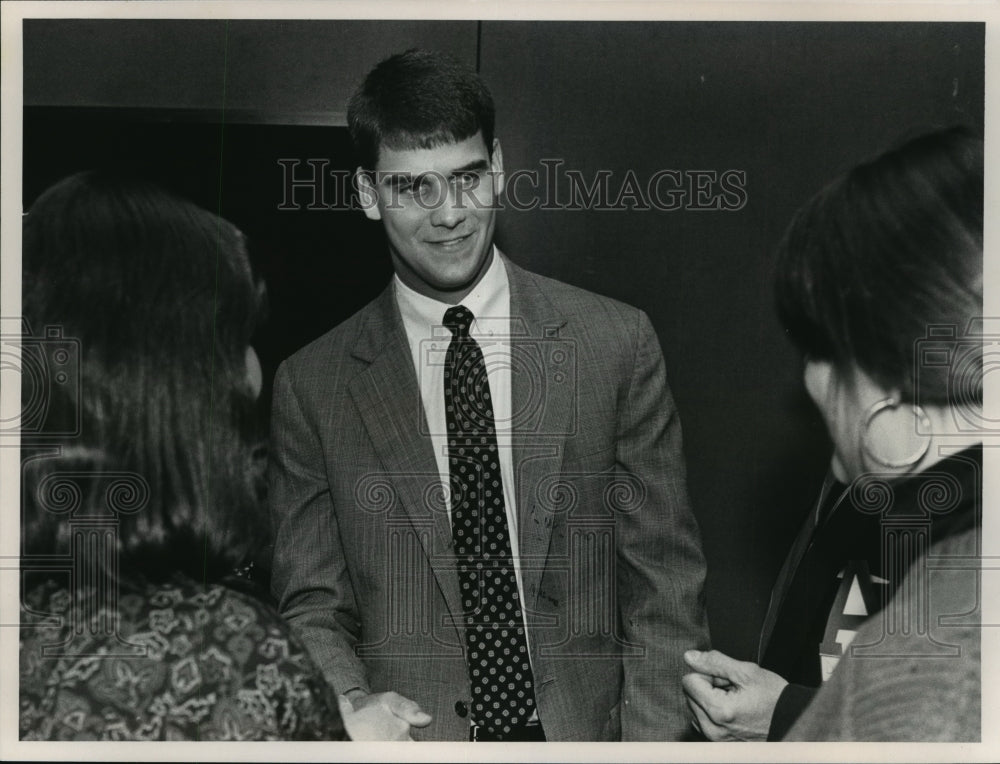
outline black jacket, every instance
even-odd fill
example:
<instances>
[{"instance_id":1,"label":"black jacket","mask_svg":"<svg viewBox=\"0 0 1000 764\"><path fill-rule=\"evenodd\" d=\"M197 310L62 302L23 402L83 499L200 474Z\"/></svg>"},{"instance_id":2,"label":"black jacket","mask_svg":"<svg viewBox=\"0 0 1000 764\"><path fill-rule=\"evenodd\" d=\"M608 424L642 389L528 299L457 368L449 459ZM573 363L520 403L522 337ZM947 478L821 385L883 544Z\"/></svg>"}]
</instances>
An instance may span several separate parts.
<instances>
[{"instance_id":1,"label":"black jacket","mask_svg":"<svg viewBox=\"0 0 1000 764\"><path fill-rule=\"evenodd\" d=\"M880 611L889 600L919 551L909 552L899 544L900 530L908 529L908 537L928 535L924 548L977 525L981 515L982 446L975 446L945 458L922 472L899 478L867 473L849 487L835 482L821 496L821 505L808 516L776 581L762 631L759 662L762 667L779 674L789 682L775 707L768 740L781 739L823 682L824 664L831 670L843 648L844 630L856 630L865 619Z\"/></svg>"}]
</instances>

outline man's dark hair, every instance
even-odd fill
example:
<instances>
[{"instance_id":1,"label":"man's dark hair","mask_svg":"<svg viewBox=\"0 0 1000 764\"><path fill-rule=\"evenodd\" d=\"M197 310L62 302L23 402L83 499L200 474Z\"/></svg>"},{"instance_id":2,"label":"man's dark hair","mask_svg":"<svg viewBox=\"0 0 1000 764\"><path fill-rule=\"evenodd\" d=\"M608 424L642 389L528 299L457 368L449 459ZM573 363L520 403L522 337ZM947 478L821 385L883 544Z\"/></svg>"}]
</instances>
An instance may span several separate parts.
<instances>
[{"instance_id":1,"label":"man's dark hair","mask_svg":"<svg viewBox=\"0 0 1000 764\"><path fill-rule=\"evenodd\" d=\"M25 219L23 245L24 313L36 335L52 325L80 343L80 401L52 399L53 407L79 406L82 430L78 437L63 437L61 456L32 460L24 466L24 550L29 554L63 554L68 544L68 517L50 511L40 491L47 476L66 472L91 475L92 494L81 496L85 511L102 513L101 475L125 471L139 474L149 492L146 507L119 517L116 558L123 576L160 580L179 570L203 581L222 577L250 561L265 563L270 527L263 501L263 448L254 395L247 378L246 351L262 308L263 292L253 277L242 234L230 223L145 181L89 171L63 179L40 196Z\"/></svg>"},{"instance_id":2,"label":"man's dark hair","mask_svg":"<svg viewBox=\"0 0 1000 764\"><path fill-rule=\"evenodd\" d=\"M488 152L492 154L494 134L495 111L492 96L479 75L447 54L411 49L383 60L370 72L350 100L348 107L348 127L362 167L373 171L382 146L397 150L428 148L464 140L481 131Z\"/></svg>"},{"instance_id":3,"label":"man's dark hair","mask_svg":"<svg viewBox=\"0 0 1000 764\"><path fill-rule=\"evenodd\" d=\"M905 399L913 399L916 382L915 348L931 326L951 325L959 335L982 314L983 262L983 141L968 128L958 127L925 134L856 167L824 188L797 212L779 247L776 284L777 307L782 323L795 344L810 357L834 362L841 368L856 366L885 389L898 388ZM942 403L967 402L981 395L981 363L966 366L964 384L955 386L954 368L920 369L920 399Z\"/></svg>"}]
</instances>

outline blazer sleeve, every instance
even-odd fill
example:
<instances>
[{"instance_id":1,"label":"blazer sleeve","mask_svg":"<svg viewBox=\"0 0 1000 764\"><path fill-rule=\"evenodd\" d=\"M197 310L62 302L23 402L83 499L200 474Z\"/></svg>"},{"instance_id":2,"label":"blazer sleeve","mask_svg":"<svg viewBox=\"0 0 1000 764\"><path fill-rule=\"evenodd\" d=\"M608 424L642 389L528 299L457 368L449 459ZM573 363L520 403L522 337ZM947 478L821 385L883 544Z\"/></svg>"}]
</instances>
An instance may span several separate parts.
<instances>
[{"instance_id":1,"label":"blazer sleeve","mask_svg":"<svg viewBox=\"0 0 1000 764\"><path fill-rule=\"evenodd\" d=\"M356 687L369 691L365 669L353 650L361 631L355 599L343 552L320 439L314 425L303 409L286 362L279 367L275 380L272 412L269 478L269 498L275 543L271 586L281 614L291 625L330 684L341 694Z\"/></svg>"},{"instance_id":2,"label":"blazer sleeve","mask_svg":"<svg viewBox=\"0 0 1000 764\"><path fill-rule=\"evenodd\" d=\"M773 712L767 738L769 742L780 741L788 732L796 721L818 692L819 688L790 683L783 690L779 697Z\"/></svg>"},{"instance_id":3,"label":"blazer sleeve","mask_svg":"<svg viewBox=\"0 0 1000 764\"><path fill-rule=\"evenodd\" d=\"M664 360L656 334L646 314L639 311L631 377L620 413L616 448L617 469L644 492L645 501L635 509L619 514L617 542L619 612L626 642L643 647L641 654L624 658L624 678L621 711L623 740L682 740L692 732L680 679L687 671L681 655L688 649L707 649L709 640L703 588L706 570L699 530L690 508L687 494L680 422L666 381Z\"/></svg>"}]
</instances>

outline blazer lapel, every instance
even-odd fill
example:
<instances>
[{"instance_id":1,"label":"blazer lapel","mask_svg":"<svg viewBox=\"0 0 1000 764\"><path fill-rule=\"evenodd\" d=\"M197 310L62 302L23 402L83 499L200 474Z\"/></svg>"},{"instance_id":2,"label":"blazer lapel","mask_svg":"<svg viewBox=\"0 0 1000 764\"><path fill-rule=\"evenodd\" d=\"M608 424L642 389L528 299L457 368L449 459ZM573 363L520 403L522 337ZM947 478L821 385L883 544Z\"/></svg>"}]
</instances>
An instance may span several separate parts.
<instances>
[{"instance_id":1,"label":"blazer lapel","mask_svg":"<svg viewBox=\"0 0 1000 764\"><path fill-rule=\"evenodd\" d=\"M444 504L434 505L434 498L443 495L432 487L440 483L416 376L406 336L391 284L375 302L355 344L353 355L370 365L351 381L349 388L388 479L397 491L397 506L405 512L413 525L450 612L456 616L463 613L452 551L453 541L449 518Z\"/></svg>"},{"instance_id":2,"label":"blazer lapel","mask_svg":"<svg viewBox=\"0 0 1000 764\"><path fill-rule=\"evenodd\" d=\"M553 480L559 480L566 436L575 422L575 369L567 370L576 363L574 347L560 332L566 321L539 287L534 276L501 256L508 273L511 294L513 459L516 487L519 543L522 578L527 606L533 609L538 597L541 577L545 567L555 514L547 509L544 493Z\"/></svg>"}]
</instances>

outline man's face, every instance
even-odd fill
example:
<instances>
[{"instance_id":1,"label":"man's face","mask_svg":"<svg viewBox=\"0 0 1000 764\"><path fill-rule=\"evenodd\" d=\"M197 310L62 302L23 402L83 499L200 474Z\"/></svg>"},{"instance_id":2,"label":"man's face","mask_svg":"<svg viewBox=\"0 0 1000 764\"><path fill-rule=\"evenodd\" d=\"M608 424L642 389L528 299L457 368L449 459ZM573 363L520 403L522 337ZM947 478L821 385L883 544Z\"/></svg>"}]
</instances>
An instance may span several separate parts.
<instances>
[{"instance_id":1,"label":"man's face","mask_svg":"<svg viewBox=\"0 0 1000 764\"><path fill-rule=\"evenodd\" d=\"M502 160L499 142L495 140L491 158L481 134L477 134L462 141L426 149L396 150L382 146L373 178L359 171L359 181L368 218L383 221L395 271L403 282L421 294L456 305L469 293L489 267L495 220L495 203L502 187Z\"/></svg>"}]
</instances>

